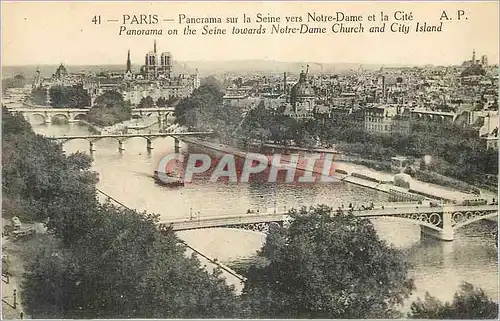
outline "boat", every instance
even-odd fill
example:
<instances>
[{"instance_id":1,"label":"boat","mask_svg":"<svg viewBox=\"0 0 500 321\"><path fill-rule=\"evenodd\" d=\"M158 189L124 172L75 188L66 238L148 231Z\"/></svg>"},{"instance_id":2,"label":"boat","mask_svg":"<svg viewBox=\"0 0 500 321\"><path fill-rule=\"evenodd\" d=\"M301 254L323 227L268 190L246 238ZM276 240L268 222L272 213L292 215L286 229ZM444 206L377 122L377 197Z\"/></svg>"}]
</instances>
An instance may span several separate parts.
<instances>
[{"instance_id":1,"label":"boat","mask_svg":"<svg viewBox=\"0 0 500 321\"><path fill-rule=\"evenodd\" d=\"M184 181L180 179L180 177L174 173L170 172L160 172L156 169L154 172L154 178L156 183L160 185L167 186L184 186Z\"/></svg>"}]
</instances>

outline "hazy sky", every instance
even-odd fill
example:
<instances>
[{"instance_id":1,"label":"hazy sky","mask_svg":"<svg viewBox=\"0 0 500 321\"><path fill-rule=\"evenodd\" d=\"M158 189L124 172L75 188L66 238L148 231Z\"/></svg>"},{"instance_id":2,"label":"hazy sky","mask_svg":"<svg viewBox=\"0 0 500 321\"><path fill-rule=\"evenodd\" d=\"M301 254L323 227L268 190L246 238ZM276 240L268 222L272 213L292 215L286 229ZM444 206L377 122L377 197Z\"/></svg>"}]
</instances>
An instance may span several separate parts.
<instances>
[{"instance_id":1,"label":"hazy sky","mask_svg":"<svg viewBox=\"0 0 500 321\"><path fill-rule=\"evenodd\" d=\"M409 2L403 3L399 2L286 2L247 3L235 2L84 2L2 2L2 65L45 64L125 64L127 50L131 49L132 64L143 64L144 54L152 49L153 41L156 37L159 52L167 51L172 53L174 59L183 61L202 60L215 61L249 59L265 59L287 61L376 63L385 64L457 64L470 57L474 48L479 58L483 53L488 56L490 63L498 62L499 33L498 14L498 2ZM374 14L380 24L380 10L391 16L397 10L412 13L414 20L410 22L402 22L415 27L417 21L438 24L442 11L446 10L452 20L443 22L443 33L417 33L413 30L408 34L386 32L382 34L368 33L366 25L363 34L337 34L253 35L185 36L181 34L186 24L178 24L179 13L191 17L239 17L238 27L247 26L241 22L243 14L253 17L259 12L281 17L283 27L286 16L300 15L306 18L308 12L333 15L338 11L350 15L363 15L365 20L367 15ZM160 21L159 25L142 26L127 25L127 28L163 28L164 36L118 36L123 15L130 15L149 14L158 14ZM457 10L465 10L468 20L456 21ZM169 36L165 34L166 29L179 29L179 36ZM101 16L102 25L93 24L92 19L96 14ZM329 30L334 22L322 24ZM174 22L164 22L163 19L174 19ZM106 22L115 18L120 22ZM268 24L266 28L269 32L272 26ZM249 27L260 25L252 22ZM190 25L200 29L200 25ZM319 23L310 23L312 27ZM231 28L227 23L223 26Z\"/></svg>"}]
</instances>

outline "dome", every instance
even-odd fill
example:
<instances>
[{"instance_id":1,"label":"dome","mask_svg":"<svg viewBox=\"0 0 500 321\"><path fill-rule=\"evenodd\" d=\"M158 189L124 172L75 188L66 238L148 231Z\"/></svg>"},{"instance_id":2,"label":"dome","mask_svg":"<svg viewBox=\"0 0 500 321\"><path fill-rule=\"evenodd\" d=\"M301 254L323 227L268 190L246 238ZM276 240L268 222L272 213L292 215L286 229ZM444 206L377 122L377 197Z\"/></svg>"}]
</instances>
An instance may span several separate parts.
<instances>
[{"instance_id":1,"label":"dome","mask_svg":"<svg viewBox=\"0 0 500 321\"><path fill-rule=\"evenodd\" d=\"M315 95L314 90L310 84L306 82L299 82L292 88L292 92L294 92L296 97L298 98L301 97L314 97Z\"/></svg>"},{"instance_id":2,"label":"dome","mask_svg":"<svg viewBox=\"0 0 500 321\"><path fill-rule=\"evenodd\" d=\"M68 73L66 69L63 65L62 62L61 64L58 68L53 76L54 77L55 75L55 78L60 80L64 77L68 75Z\"/></svg>"},{"instance_id":3,"label":"dome","mask_svg":"<svg viewBox=\"0 0 500 321\"><path fill-rule=\"evenodd\" d=\"M59 75L66 75L67 73L67 71L63 64L61 64L56 71L56 74Z\"/></svg>"},{"instance_id":4,"label":"dome","mask_svg":"<svg viewBox=\"0 0 500 321\"><path fill-rule=\"evenodd\" d=\"M299 80L292 88L290 94L290 96L292 104L296 104L294 103L301 98L311 97L315 97L315 91L313 87L307 82L306 78L306 74L303 72L301 72Z\"/></svg>"}]
</instances>

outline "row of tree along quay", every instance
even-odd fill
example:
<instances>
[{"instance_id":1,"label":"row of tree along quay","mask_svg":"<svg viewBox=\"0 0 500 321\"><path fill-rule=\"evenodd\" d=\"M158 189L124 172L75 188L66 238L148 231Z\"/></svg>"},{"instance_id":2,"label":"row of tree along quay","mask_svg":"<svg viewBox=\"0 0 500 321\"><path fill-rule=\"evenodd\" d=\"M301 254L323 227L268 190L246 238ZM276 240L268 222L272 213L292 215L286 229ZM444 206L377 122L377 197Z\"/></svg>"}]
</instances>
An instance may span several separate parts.
<instances>
[{"instance_id":1,"label":"row of tree along quay","mask_svg":"<svg viewBox=\"0 0 500 321\"><path fill-rule=\"evenodd\" d=\"M158 227L158 216L98 202L96 194L97 173L91 171L92 157L81 153L66 155L59 145L35 133L21 115L13 114L3 107L2 116L3 151L2 156L3 217L17 216L24 221L46 222L47 234L35 236L37 245L23 256L25 273L22 277L21 300L25 313L32 318L285 318L495 318L498 314L498 305L486 296L482 290L465 283L451 302L443 303L429 295L412 303L410 313L401 313L415 287L402 253L379 238L371 222L348 213L332 212L331 208L319 205L289 212L294 219L289 226L270 233L258 254L263 263L249 266L245 273L247 278L241 295L236 294L234 287L227 285L218 268L209 274L197 258L185 256L185 248L171 229ZM200 95L207 95L207 87L200 88ZM195 94L191 103L201 104ZM199 115L202 111L195 109L192 113ZM220 125L226 120L218 119Z\"/></svg>"}]
</instances>

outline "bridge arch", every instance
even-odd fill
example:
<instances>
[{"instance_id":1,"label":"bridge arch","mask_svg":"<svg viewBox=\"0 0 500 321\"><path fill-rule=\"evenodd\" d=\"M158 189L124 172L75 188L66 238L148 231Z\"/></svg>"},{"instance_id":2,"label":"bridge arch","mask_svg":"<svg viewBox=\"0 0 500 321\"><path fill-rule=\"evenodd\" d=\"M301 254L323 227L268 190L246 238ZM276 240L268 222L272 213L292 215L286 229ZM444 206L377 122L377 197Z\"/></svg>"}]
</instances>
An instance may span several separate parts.
<instances>
[{"instance_id":1,"label":"bridge arch","mask_svg":"<svg viewBox=\"0 0 500 321\"><path fill-rule=\"evenodd\" d=\"M438 225L442 223L442 217L440 222L436 224L433 224L428 221L424 220L423 217L419 220L420 216L413 218L408 217L392 216L366 216L363 218L376 219L397 220L397 221L408 222L414 224L414 225L425 226L429 228L438 231L442 231L443 229ZM439 213L433 213L430 215L434 214L435 214L439 216ZM430 216L426 218L430 220Z\"/></svg>"},{"instance_id":2,"label":"bridge arch","mask_svg":"<svg viewBox=\"0 0 500 321\"><path fill-rule=\"evenodd\" d=\"M68 116L66 114L60 113L56 113L52 115L51 114L50 120L51 118L51 122L55 122L53 121L59 119L63 118L67 123L70 120Z\"/></svg>"},{"instance_id":3,"label":"bridge arch","mask_svg":"<svg viewBox=\"0 0 500 321\"><path fill-rule=\"evenodd\" d=\"M33 120L37 118L42 120L41 121L42 123L46 123L47 121L47 120L44 114L40 113L33 113L29 115L26 115L26 118L29 120Z\"/></svg>"},{"instance_id":4,"label":"bridge arch","mask_svg":"<svg viewBox=\"0 0 500 321\"><path fill-rule=\"evenodd\" d=\"M87 138L83 137L70 137L68 138L63 140L59 140L60 143L63 144L69 141L82 140L89 142L93 142Z\"/></svg>"},{"instance_id":5,"label":"bridge arch","mask_svg":"<svg viewBox=\"0 0 500 321\"><path fill-rule=\"evenodd\" d=\"M74 121L79 120L86 120L87 116L87 114L83 113L78 113L74 115L73 118Z\"/></svg>"},{"instance_id":6,"label":"bridge arch","mask_svg":"<svg viewBox=\"0 0 500 321\"><path fill-rule=\"evenodd\" d=\"M130 139L141 138L145 140L147 141L145 142L151 141L151 140L159 137L155 136L152 136L152 137L144 135L145 134L141 134L133 135L135 134L130 134L126 137L120 137L122 138L117 137L114 139L118 139L116 140L124 142ZM105 137L104 137L102 138L107 138Z\"/></svg>"},{"instance_id":7,"label":"bridge arch","mask_svg":"<svg viewBox=\"0 0 500 321\"><path fill-rule=\"evenodd\" d=\"M165 112L162 116L163 120L163 122L167 125L169 120L174 121L175 119L175 117L174 112L170 111Z\"/></svg>"},{"instance_id":8,"label":"bridge arch","mask_svg":"<svg viewBox=\"0 0 500 321\"><path fill-rule=\"evenodd\" d=\"M481 215L479 215L473 216L468 219L464 220L465 221L455 223L452 227L455 230L481 220L489 218L493 218L498 216L498 212L492 212L492 213ZM456 214L458 213L453 213Z\"/></svg>"}]
</instances>

